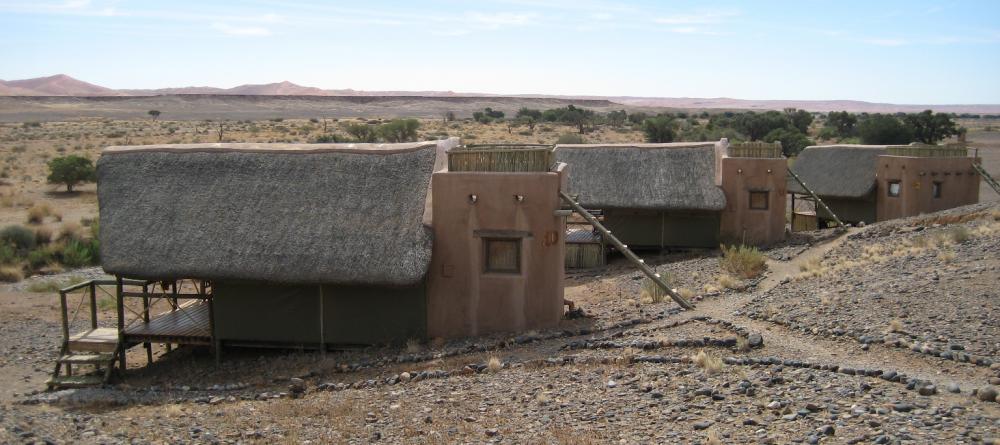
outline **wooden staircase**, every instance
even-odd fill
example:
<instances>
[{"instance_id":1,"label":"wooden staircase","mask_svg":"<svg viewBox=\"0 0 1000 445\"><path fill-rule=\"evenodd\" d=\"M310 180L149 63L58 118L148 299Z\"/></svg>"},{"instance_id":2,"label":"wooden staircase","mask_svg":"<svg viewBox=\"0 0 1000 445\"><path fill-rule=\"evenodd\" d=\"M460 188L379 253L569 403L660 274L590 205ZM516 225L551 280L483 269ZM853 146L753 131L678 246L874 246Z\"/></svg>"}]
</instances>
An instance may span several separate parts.
<instances>
[{"instance_id":1,"label":"wooden staircase","mask_svg":"<svg viewBox=\"0 0 1000 445\"><path fill-rule=\"evenodd\" d=\"M110 380L117 359L118 349L118 333L116 329L110 328L94 328L71 336L64 344L59 357L56 362L51 378L46 382L49 389L86 387L107 384ZM88 366L93 368L85 375L74 371L74 367L80 368Z\"/></svg>"},{"instance_id":2,"label":"wooden staircase","mask_svg":"<svg viewBox=\"0 0 1000 445\"><path fill-rule=\"evenodd\" d=\"M973 166L975 170L979 173L983 180L998 194L1000 194L1000 185L979 163L973 162Z\"/></svg>"}]
</instances>

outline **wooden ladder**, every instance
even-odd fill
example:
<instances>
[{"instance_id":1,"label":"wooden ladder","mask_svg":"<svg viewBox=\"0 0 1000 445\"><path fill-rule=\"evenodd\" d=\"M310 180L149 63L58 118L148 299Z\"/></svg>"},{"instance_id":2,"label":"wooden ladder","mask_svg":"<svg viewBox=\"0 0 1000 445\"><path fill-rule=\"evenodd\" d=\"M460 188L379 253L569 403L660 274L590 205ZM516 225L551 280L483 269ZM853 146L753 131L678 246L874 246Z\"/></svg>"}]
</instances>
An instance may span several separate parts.
<instances>
[{"instance_id":1,"label":"wooden ladder","mask_svg":"<svg viewBox=\"0 0 1000 445\"><path fill-rule=\"evenodd\" d=\"M651 280L655 283L679 305L685 309L695 309L691 303L674 291L663 281L662 277L651 268L640 258L635 254L624 244L613 235L610 230L606 229L593 215L563 191L559 192L561 198L570 205L573 210L584 218L632 262L638 268Z\"/></svg>"},{"instance_id":2,"label":"wooden ladder","mask_svg":"<svg viewBox=\"0 0 1000 445\"><path fill-rule=\"evenodd\" d=\"M973 162L973 168L978 172L985 182L998 194L1000 194L1000 185L979 163Z\"/></svg>"},{"instance_id":3,"label":"wooden ladder","mask_svg":"<svg viewBox=\"0 0 1000 445\"><path fill-rule=\"evenodd\" d=\"M787 171L797 182L815 201L825 211L833 218L838 227L842 228L845 226L835 213L823 202L821 198L812 191L791 169L786 167ZM793 213L794 209L792 209Z\"/></svg>"},{"instance_id":4,"label":"wooden ladder","mask_svg":"<svg viewBox=\"0 0 1000 445\"><path fill-rule=\"evenodd\" d=\"M95 328L74 335L64 342L57 360L51 378L46 382L49 389L70 388L97 386L109 383L118 355L118 333L116 329L110 328ZM82 374L74 371L74 366L93 366L93 372Z\"/></svg>"}]
</instances>

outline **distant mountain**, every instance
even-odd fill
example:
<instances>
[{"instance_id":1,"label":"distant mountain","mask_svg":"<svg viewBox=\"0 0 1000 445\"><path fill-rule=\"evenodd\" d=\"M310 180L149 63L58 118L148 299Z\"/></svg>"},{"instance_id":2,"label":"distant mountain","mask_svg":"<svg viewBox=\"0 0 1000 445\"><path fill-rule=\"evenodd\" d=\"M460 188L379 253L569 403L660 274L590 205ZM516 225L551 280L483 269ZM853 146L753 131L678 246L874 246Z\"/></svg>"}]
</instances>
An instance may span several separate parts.
<instances>
[{"instance_id":1,"label":"distant mountain","mask_svg":"<svg viewBox=\"0 0 1000 445\"><path fill-rule=\"evenodd\" d=\"M78 80L64 74L60 74L52 76L20 80L5 81L4 86L11 87L30 92L28 95L71 96L119 96L123 94L111 89L92 84Z\"/></svg>"},{"instance_id":2,"label":"distant mountain","mask_svg":"<svg viewBox=\"0 0 1000 445\"><path fill-rule=\"evenodd\" d=\"M0 81L0 96L71 96L78 97L101 96L157 96L182 95L292 96L407 97L473 98L506 97L569 100L605 100L632 107L698 109L739 109L780 110L786 108L796 108L819 112L838 111L843 110L855 112L915 112L930 108L941 112L1000 114L1000 105L985 104L931 105L905 105L846 100L750 100L727 98L677 98L610 96L574 96L535 94L501 95L482 93L458 93L451 91L362 91L350 89L337 89L329 90L298 85L287 81L265 84L248 84L230 88L204 87L192 87L149 89L130 89L116 90L84 82L63 74L53 76L22 80Z\"/></svg>"}]
</instances>

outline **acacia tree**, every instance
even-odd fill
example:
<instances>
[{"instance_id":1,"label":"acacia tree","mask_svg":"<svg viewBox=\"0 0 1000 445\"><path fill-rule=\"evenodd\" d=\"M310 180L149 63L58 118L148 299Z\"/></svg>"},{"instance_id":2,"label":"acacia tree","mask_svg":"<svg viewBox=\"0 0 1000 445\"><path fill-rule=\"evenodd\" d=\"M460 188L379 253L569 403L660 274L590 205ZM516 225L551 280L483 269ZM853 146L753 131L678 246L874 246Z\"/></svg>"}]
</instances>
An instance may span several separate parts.
<instances>
[{"instance_id":1,"label":"acacia tree","mask_svg":"<svg viewBox=\"0 0 1000 445\"><path fill-rule=\"evenodd\" d=\"M846 111L839 112L830 112L827 116L825 126L834 130L839 137L849 137L854 134L858 120L857 116Z\"/></svg>"},{"instance_id":2,"label":"acacia tree","mask_svg":"<svg viewBox=\"0 0 1000 445\"><path fill-rule=\"evenodd\" d=\"M904 121L913 133L913 138L917 141L927 144L936 144L940 141L950 136L959 134L959 129L956 124L952 119L951 115L944 113L934 113L930 110L926 110L920 113L909 114L904 117Z\"/></svg>"},{"instance_id":3,"label":"acacia tree","mask_svg":"<svg viewBox=\"0 0 1000 445\"><path fill-rule=\"evenodd\" d=\"M82 182L92 182L96 181L96 172L92 162L89 159L75 155L55 158L48 162L50 173L47 179L50 184L65 184L68 192L72 192L74 186Z\"/></svg>"},{"instance_id":4,"label":"acacia tree","mask_svg":"<svg viewBox=\"0 0 1000 445\"><path fill-rule=\"evenodd\" d=\"M155 120L160 116L161 112L158 110L150 110L146 113L151 116L153 120Z\"/></svg>"},{"instance_id":5,"label":"acacia tree","mask_svg":"<svg viewBox=\"0 0 1000 445\"><path fill-rule=\"evenodd\" d=\"M665 143L674 141L676 134L674 127L675 123L673 117L662 115L643 120L642 126L647 142L656 143Z\"/></svg>"},{"instance_id":6,"label":"acacia tree","mask_svg":"<svg viewBox=\"0 0 1000 445\"><path fill-rule=\"evenodd\" d=\"M907 144L913 141L913 131L909 126L905 125L896 117L892 115L880 114L874 114L861 121L858 126L858 131L861 139L864 144L886 145L901 144Z\"/></svg>"}]
</instances>

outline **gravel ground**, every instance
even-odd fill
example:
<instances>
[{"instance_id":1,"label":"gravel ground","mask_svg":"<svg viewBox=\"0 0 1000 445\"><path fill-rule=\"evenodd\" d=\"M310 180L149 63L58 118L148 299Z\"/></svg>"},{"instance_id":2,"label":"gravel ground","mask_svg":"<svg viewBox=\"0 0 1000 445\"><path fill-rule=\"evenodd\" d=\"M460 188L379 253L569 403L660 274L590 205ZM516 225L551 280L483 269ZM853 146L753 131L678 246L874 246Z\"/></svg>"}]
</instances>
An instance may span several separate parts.
<instances>
[{"instance_id":1,"label":"gravel ground","mask_svg":"<svg viewBox=\"0 0 1000 445\"><path fill-rule=\"evenodd\" d=\"M157 360L148 368L140 357L132 358L125 382L105 388L38 393L46 369L58 344L58 316L51 296L26 300L23 292L0 293L4 359L0 364L3 381L35 387L0 400L0 443L515 443L996 443L1000 433L1000 409L994 384L999 383L997 308L1000 225L995 207L973 206L936 215L869 226L832 240L827 233L771 249L770 273L762 280L739 280L728 289L718 288L719 264L714 252L649 256L646 261L672 276L674 286L692 291L699 308L682 313L670 301L647 303L639 295L643 277L617 260L604 270L573 273L566 294L589 316L565 320L557 330L389 348L371 348L326 353L262 350L227 350L221 369L203 349L157 350Z\"/></svg>"}]
</instances>

